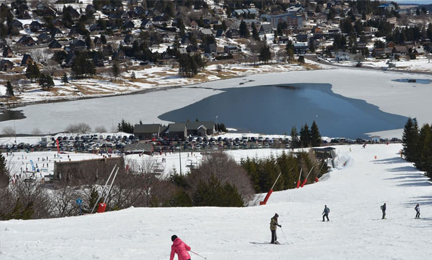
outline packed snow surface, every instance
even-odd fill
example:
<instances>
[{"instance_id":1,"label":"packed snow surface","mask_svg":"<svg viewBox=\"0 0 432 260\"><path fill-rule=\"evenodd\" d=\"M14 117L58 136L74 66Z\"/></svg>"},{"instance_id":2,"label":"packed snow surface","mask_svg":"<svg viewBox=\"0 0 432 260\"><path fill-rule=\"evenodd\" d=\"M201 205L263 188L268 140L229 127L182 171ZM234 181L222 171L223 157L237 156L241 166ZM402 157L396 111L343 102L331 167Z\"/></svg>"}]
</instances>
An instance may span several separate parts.
<instances>
[{"instance_id":1,"label":"packed snow surface","mask_svg":"<svg viewBox=\"0 0 432 260\"><path fill-rule=\"evenodd\" d=\"M171 242L170 238L174 233L191 246L193 251L208 259L228 260L307 259L430 259L432 236L432 202L432 184L409 163L400 158L400 144L362 146L337 146L341 166L322 177L318 183L308 185L303 188L273 193L266 206L253 206L242 208L197 207L191 208L132 208L114 212L57 219L35 220L28 221L16 220L0 222L0 259L56 259L149 259L156 260L169 258ZM278 239L283 245L270 245L269 219L277 212L280 216L279 221L283 228L278 230ZM322 222L321 215L325 204L331 209L329 222ZM381 220L380 206L387 202L387 219ZM422 219L415 219L414 205L420 203ZM202 258L191 253L192 260Z\"/></svg>"}]
</instances>

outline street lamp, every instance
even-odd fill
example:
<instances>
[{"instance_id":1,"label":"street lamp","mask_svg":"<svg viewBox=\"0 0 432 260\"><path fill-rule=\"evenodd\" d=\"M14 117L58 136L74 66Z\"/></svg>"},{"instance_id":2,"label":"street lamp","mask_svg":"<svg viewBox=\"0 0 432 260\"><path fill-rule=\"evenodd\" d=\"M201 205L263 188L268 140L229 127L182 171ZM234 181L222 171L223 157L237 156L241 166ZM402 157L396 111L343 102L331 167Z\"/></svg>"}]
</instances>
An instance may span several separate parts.
<instances>
[{"instance_id":1,"label":"street lamp","mask_svg":"<svg viewBox=\"0 0 432 260\"><path fill-rule=\"evenodd\" d=\"M216 128L217 132L219 132L218 119L218 115L215 117L216 121Z\"/></svg>"}]
</instances>

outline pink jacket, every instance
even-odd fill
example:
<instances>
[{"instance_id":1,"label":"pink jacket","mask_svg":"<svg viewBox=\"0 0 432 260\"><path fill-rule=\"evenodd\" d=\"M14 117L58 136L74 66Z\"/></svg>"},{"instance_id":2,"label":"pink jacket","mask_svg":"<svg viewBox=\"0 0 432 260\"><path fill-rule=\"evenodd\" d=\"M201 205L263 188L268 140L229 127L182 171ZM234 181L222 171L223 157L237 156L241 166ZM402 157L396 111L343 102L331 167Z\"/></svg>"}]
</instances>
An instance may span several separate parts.
<instances>
[{"instance_id":1,"label":"pink jacket","mask_svg":"<svg viewBox=\"0 0 432 260\"><path fill-rule=\"evenodd\" d=\"M173 260L176 252L178 256L178 260L185 260L192 259L187 251L190 251L191 249L187 244L183 242L180 238L176 238L173 242L173 244L171 247L171 251L170 260Z\"/></svg>"}]
</instances>

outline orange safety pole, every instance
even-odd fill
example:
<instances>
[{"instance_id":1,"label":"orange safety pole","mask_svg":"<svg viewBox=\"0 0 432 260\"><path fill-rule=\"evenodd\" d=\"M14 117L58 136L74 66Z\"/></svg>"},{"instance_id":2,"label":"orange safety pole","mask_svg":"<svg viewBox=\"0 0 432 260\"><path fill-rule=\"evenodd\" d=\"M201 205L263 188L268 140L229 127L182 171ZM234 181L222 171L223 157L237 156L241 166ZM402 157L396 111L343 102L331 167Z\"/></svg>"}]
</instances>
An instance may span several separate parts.
<instances>
[{"instance_id":1,"label":"orange safety pole","mask_svg":"<svg viewBox=\"0 0 432 260\"><path fill-rule=\"evenodd\" d=\"M301 169L298 180L297 184L297 188L301 187L300 186L300 182L302 170L302 167Z\"/></svg>"},{"instance_id":2,"label":"orange safety pole","mask_svg":"<svg viewBox=\"0 0 432 260\"><path fill-rule=\"evenodd\" d=\"M310 174L315 166L316 165L314 165L309 172L307 176L303 182L301 186L301 187L305 187L304 186L307 182L307 180Z\"/></svg>"},{"instance_id":3,"label":"orange safety pole","mask_svg":"<svg viewBox=\"0 0 432 260\"><path fill-rule=\"evenodd\" d=\"M263 202L262 200L260 203L260 205L266 205L267 202L273 191L273 189L281 174L281 171L280 173L275 181L273 185L267 194Z\"/></svg>"}]
</instances>

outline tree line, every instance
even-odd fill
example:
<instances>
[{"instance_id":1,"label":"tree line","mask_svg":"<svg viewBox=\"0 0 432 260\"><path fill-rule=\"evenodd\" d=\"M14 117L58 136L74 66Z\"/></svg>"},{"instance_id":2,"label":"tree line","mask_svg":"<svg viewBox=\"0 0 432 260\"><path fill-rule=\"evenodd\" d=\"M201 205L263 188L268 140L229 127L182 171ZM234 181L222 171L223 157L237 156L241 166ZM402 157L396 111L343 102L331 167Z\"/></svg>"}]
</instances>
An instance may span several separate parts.
<instances>
[{"instance_id":1,"label":"tree line","mask_svg":"<svg viewBox=\"0 0 432 260\"><path fill-rule=\"evenodd\" d=\"M426 176L432 179L432 129L430 124L424 124L419 130L419 127L416 118L409 118L405 125L402 139L403 147L403 154L406 160L413 163L418 170L424 171Z\"/></svg>"}]
</instances>

